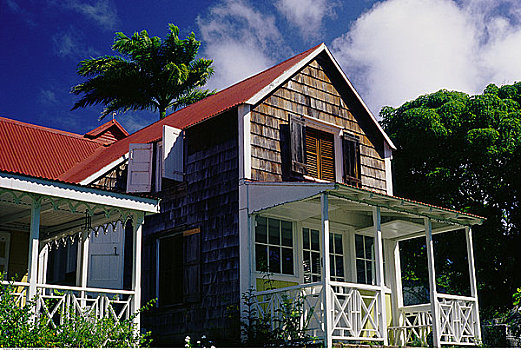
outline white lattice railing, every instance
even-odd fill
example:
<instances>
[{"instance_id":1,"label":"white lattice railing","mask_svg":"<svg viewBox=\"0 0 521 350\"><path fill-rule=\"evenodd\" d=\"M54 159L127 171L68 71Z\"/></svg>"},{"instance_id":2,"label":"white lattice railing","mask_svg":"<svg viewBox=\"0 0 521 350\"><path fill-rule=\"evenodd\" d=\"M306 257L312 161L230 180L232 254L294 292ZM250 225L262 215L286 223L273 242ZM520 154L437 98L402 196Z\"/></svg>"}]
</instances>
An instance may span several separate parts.
<instances>
[{"instance_id":1,"label":"white lattice railing","mask_svg":"<svg viewBox=\"0 0 521 350\"><path fill-rule=\"evenodd\" d=\"M38 284L35 309L35 314L39 317L44 317L47 321L47 323L55 327L74 316L78 316L92 318L98 318L108 317L118 321L130 318L133 299L135 293L133 291L75 287L43 284ZM3 284L8 283L13 286L13 294L16 296L17 304L21 306L25 305L29 287L29 283L23 282L2 282Z\"/></svg>"},{"instance_id":2,"label":"white lattice railing","mask_svg":"<svg viewBox=\"0 0 521 350\"><path fill-rule=\"evenodd\" d=\"M314 283L264 291L254 293L255 309L257 311L258 317L270 321L271 329L275 329L281 326L281 322L284 313L296 308L301 308L301 312L300 323L301 327L306 329L308 334L315 337L322 338L324 334L323 323L323 305L322 282Z\"/></svg>"},{"instance_id":3,"label":"white lattice railing","mask_svg":"<svg viewBox=\"0 0 521 350\"><path fill-rule=\"evenodd\" d=\"M438 294L438 298L440 311L440 325L441 329L440 336L440 343L448 345L475 345L479 340L479 324L477 314L475 298L461 296L442 294Z\"/></svg>"},{"instance_id":4,"label":"white lattice railing","mask_svg":"<svg viewBox=\"0 0 521 350\"><path fill-rule=\"evenodd\" d=\"M406 306L399 309L401 324L399 327L389 327L389 333L390 339L393 345L401 346L410 345L415 345L428 346L427 337L432 331L432 323L431 304L420 304L416 305Z\"/></svg>"},{"instance_id":5,"label":"white lattice railing","mask_svg":"<svg viewBox=\"0 0 521 350\"><path fill-rule=\"evenodd\" d=\"M380 322L381 312L378 299L380 298L381 288L374 286L340 282L330 282L331 300L332 304L329 308L332 314L332 339L341 340L359 340L382 341L384 332L382 332Z\"/></svg>"},{"instance_id":6,"label":"white lattice railing","mask_svg":"<svg viewBox=\"0 0 521 350\"><path fill-rule=\"evenodd\" d=\"M329 289L331 304L326 308L331 314L331 340L365 340L376 341L383 340L380 324L380 308L378 300L381 292L379 288L374 286L340 282L330 282ZM254 293L255 308L258 313L259 318L269 319L271 328L275 329L281 325L280 321L285 308L298 306L302 308L301 319L301 327L305 327L309 335L324 339L324 306L323 285L320 281L310 284L306 284Z\"/></svg>"}]
</instances>

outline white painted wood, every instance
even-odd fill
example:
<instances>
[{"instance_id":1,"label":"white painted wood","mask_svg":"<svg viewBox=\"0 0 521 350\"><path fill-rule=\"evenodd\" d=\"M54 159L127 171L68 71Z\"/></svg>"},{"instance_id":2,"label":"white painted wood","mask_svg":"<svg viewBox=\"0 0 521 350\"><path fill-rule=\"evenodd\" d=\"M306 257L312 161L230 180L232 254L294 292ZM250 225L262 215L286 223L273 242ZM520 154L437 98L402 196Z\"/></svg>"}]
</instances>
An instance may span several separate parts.
<instances>
[{"instance_id":1,"label":"white painted wood","mask_svg":"<svg viewBox=\"0 0 521 350\"><path fill-rule=\"evenodd\" d=\"M144 217L143 213L137 213L133 222L133 244L132 285L132 289L134 292L134 299L132 305L132 313L135 314L140 309L141 305L141 282L142 260L142 228L144 221ZM137 330L139 333L140 327L140 316L141 315L137 314L134 320L137 325Z\"/></svg>"},{"instance_id":2,"label":"white painted wood","mask_svg":"<svg viewBox=\"0 0 521 350\"><path fill-rule=\"evenodd\" d=\"M248 104L243 104L238 106L238 133L239 141L238 139L239 149L239 180L246 179L251 179L251 114L250 110L251 106Z\"/></svg>"},{"instance_id":3,"label":"white painted wood","mask_svg":"<svg viewBox=\"0 0 521 350\"><path fill-rule=\"evenodd\" d=\"M103 205L153 213L159 213L159 205L157 199L139 197L127 194L117 193L65 183L13 174L0 172L0 188L32 193L36 195L43 195L90 203L95 203L99 205Z\"/></svg>"},{"instance_id":4,"label":"white painted wood","mask_svg":"<svg viewBox=\"0 0 521 350\"><path fill-rule=\"evenodd\" d=\"M87 177L78 183L81 185L87 185L92 183L105 174L110 171L124 162L128 160L128 153L125 154L114 161Z\"/></svg>"},{"instance_id":5,"label":"white painted wood","mask_svg":"<svg viewBox=\"0 0 521 350\"><path fill-rule=\"evenodd\" d=\"M38 262L38 284L45 284L46 282L47 271L48 263L49 249L49 245L45 244L43 244L40 240L39 264Z\"/></svg>"},{"instance_id":6,"label":"white painted wood","mask_svg":"<svg viewBox=\"0 0 521 350\"><path fill-rule=\"evenodd\" d=\"M167 125L163 125L162 146L163 150L162 157L163 162L162 167L162 173L163 177L176 181L183 181L184 171L184 151L183 144L184 134L182 130Z\"/></svg>"},{"instance_id":7,"label":"white painted wood","mask_svg":"<svg viewBox=\"0 0 521 350\"><path fill-rule=\"evenodd\" d=\"M31 300L35 297L36 293L37 280L38 276L39 243L40 218L40 214L41 204L40 199L33 199L31 207L31 212L30 231L29 238L28 261L28 276L27 281L29 282L28 299Z\"/></svg>"},{"instance_id":8,"label":"white painted wood","mask_svg":"<svg viewBox=\"0 0 521 350\"><path fill-rule=\"evenodd\" d=\"M387 333L386 309L385 294L383 290L385 286L384 275L384 266L383 247L381 223L381 213L379 207L374 207L373 209L374 241L375 257L376 279L376 283L382 290L379 295L380 314L379 323L381 334L386 335ZM388 341L386 336L384 336L384 345L388 345Z\"/></svg>"},{"instance_id":9,"label":"white painted wood","mask_svg":"<svg viewBox=\"0 0 521 350\"><path fill-rule=\"evenodd\" d=\"M9 261L10 243L11 232L0 231L0 273L4 274L4 279L8 271Z\"/></svg>"},{"instance_id":10,"label":"white painted wood","mask_svg":"<svg viewBox=\"0 0 521 350\"><path fill-rule=\"evenodd\" d=\"M155 165L156 169L155 174L155 192L157 192L161 191L162 186L163 170L163 145L162 141L158 141L160 142L155 143L156 151L155 150L156 158Z\"/></svg>"},{"instance_id":11,"label":"white painted wood","mask_svg":"<svg viewBox=\"0 0 521 350\"><path fill-rule=\"evenodd\" d=\"M468 264L470 281L470 289L471 295L474 299L474 313L475 321L477 326L475 331L477 339L481 341L481 332L479 312L478 296L477 283L475 271L475 265L473 249L473 244L472 231L471 227L465 227L465 233L467 249Z\"/></svg>"},{"instance_id":12,"label":"white painted wood","mask_svg":"<svg viewBox=\"0 0 521 350\"><path fill-rule=\"evenodd\" d=\"M401 273L399 241L386 240L386 248L388 275L391 288L393 322L393 326L396 327L400 326L404 324L403 314L399 311L403 306L403 295ZM403 337L397 345L405 345Z\"/></svg>"},{"instance_id":13,"label":"white painted wood","mask_svg":"<svg viewBox=\"0 0 521 350\"><path fill-rule=\"evenodd\" d=\"M387 194L392 196L393 194L393 188L392 167L392 150L386 142L384 145L384 162L385 166L386 182L386 190Z\"/></svg>"},{"instance_id":14,"label":"white painted wood","mask_svg":"<svg viewBox=\"0 0 521 350\"><path fill-rule=\"evenodd\" d=\"M111 224L104 233L96 235L91 234L87 248L89 253L88 260L88 283L89 287L116 289L123 289L123 283L124 247L124 238L125 232L124 227L119 221L114 230Z\"/></svg>"},{"instance_id":15,"label":"white painted wood","mask_svg":"<svg viewBox=\"0 0 521 350\"><path fill-rule=\"evenodd\" d=\"M431 312L433 320L432 328L433 336L433 343L434 347L440 347L441 334L440 315L439 306L438 295L436 287L436 278L434 260L434 249L432 235L432 224L430 218L425 218L424 221L425 226L426 242L426 246L428 262L430 296Z\"/></svg>"},{"instance_id":16,"label":"white painted wood","mask_svg":"<svg viewBox=\"0 0 521 350\"><path fill-rule=\"evenodd\" d=\"M127 192L133 193L134 192L150 192L151 188L152 170L153 148L153 144L149 143L150 144L129 144L129 159L127 173Z\"/></svg>"},{"instance_id":17,"label":"white painted wood","mask_svg":"<svg viewBox=\"0 0 521 350\"><path fill-rule=\"evenodd\" d=\"M330 250L329 243L329 217L328 198L328 194L325 192L321 194L321 205L322 209L321 214L321 221L322 225L321 230L322 255L321 259L322 263L322 277L324 305L325 314L323 319L324 323L325 337L325 347L332 347L332 323L331 314L333 306L331 301L330 284L330 263L329 254Z\"/></svg>"}]
</instances>

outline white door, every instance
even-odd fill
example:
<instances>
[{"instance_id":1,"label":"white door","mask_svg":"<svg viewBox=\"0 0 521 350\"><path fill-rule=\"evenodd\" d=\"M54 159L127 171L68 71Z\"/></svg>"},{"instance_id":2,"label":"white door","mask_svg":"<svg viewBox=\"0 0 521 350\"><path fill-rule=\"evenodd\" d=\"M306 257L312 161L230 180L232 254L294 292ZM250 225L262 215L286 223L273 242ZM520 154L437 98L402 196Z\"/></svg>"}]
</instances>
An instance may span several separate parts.
<instances>
[{"instance_id":1,"label":"white door","mask_svg":"<svg viewBox=\"0 0 521 350\"><path fill-rule=\"evenodd\" d=\"M1 231L0 234L0 273L6 275L8 271L9 254L10 244L10 233Z\"/></svg>"},{"instance_id":2,"label":"white door","mask_svg":"<svg viewBox=\"0 0 521 350\"><path fill-rule=\"evenodd\" d=\"M90 237L89 250L88 286L98 288L123 289L124 230L124 228L119 221L114 231L110 225L105 234L101 233L96 236L94 234Z\"/></svg>"}]
</instances>

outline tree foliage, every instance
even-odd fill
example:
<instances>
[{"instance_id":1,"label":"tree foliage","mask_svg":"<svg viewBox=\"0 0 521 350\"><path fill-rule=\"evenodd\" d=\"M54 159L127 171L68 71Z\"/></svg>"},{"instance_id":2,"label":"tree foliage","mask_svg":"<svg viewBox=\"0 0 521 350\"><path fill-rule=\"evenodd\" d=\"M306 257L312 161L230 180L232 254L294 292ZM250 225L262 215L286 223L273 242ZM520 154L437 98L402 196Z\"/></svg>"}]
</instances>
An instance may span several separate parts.
<instances>
[{"instance_id":1,"label":"tree foliage","mask_svg":"<svg viewBox=\"0 0 521 350\"><path fill-rule=\"evenodd\" d=\"M88 317L72 312L54 328L44 316L36 317L33 311L36 301L18 297L16 287L11 284L0 284L0 348L46 348L55 347L66 348L70 347L81 348L93 348L108 347L112 348L145 346L149 345L149 334L140 335L133 320L137 315L132 315L129 319L118 321L109 316L98 319ZM150 303L141 308L143 310L149 307Z\"/></svg>"},{"instance_id":2,"label":"tree foliage","mask_svg":"<svg viewBox=\"0 0 521 350\"><path fill-rule=\"evenodd\" d=\"M201 58L196 59L200 43L192 32L186 39L179 39L179 28L169 23L169 32L164 42L158 36L150 37L146 30L133 34L130 38L120 32L116 33L112 49L122 56L106 56L87 59L80 62L77 73L88 80L73 87L71 92L77 95L83 95L80 100L75 103L72 110L98 104L104 104L105 108L102 113L100 119L113 112L119 111L124 112L131 110L158 110L161 118L165 118L167 109L178 109L202 99L213 92L202 89L213 72L212 61Z\"/></svg>"},{"instance_id":3,"label":"tree foliage","mask_svg":"<svg viewBox=\"0 0 521 350\"><path fill-rule=\"evenodd\" d=\"M393 154L393 173L395 194L480 215L487 219L483 225L474 227L474 245L481 306L495 309L508 306L513 293L521 284L521 233L521 208L520 204L521 178L521 83L498 87L492 84L487 87L482 94L471 96L461 92L443 90L419 97L396 108L384 107L381 112L383 127L399 148ZM449 258L437 262L438 278L459 289L469 285L465 258L454 262ZM464 238L438 244L438 255L444 252L447 257L460 255L466 250ZM413 266L418 259L405 256L405 262ZM451 271L463 272L454 276Z\"/></svg>"}]
</instances>

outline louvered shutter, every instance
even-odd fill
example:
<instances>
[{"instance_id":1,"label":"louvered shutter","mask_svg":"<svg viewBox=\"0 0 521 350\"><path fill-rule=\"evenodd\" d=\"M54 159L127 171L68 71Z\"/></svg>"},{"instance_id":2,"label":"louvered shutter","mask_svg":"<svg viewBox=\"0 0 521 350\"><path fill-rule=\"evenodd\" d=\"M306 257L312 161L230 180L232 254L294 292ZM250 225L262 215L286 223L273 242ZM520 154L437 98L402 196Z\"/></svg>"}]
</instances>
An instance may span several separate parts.
<instances>
[{"instance_id":1,"label":"louvered shutter","mask_svg":"<svg viewBox=\"0 0 521 350\"><path fill-rule=\"evenodd\" d=\"M163 161L162 168L162 176L169 179L177 181L183 181L184 168L183 155L183 135L182 130L165 125L163 127L163 152L162 157Z\"/></svg>"},{"instance_id":2,"label":"louvered shutter","mask_svg":"<svg viewBox=\"0 0 521 350\"><path fill-rule=\"evenodd\" d=\"M333 134L312 128L306 128L305 144L306 162L308 174L313 177L316 178L334 182L335 180L334 138Z\"/></svg>"},{"instance_id":3,"label":"louvered shutter","mask_svg":"<svg viewBox=\"0 0 521 350\"><path fill-rule=\"evenodd\" d=\"M304 145L305 139L305 122L303 118L294 116L290 116L290 131L291 153L291 170L298 174L307 174L306 165Z\"/></svg>"},{"instance_id":4,"label":"louvered shutter","mask_svg":"<svg viewBox=\"0 0 521 350\"><path fill-rule=\"evenodd\" d=\"M183 233L183 266L184 276L183 280L184 294L184 302L196 302L200 300L201 292L200 250L200 233Z\"/></svg>"},{"instance_id":5,"label":"louvered shutter","mask_svg":"<svg viewBox=\"0 0 521 350\"><path fill-rule=\"evenodd\" d=\"M151 188L152 172L153 144L129 144L129 151L128 172L127 177L127 192L150 192Z\"/></svg>"},{"instance_id":6,"label":"louvered shutter","mask_svg":"<svg viewBox=\"0 0 521 350\"><path fill-rule=\"evenodd\" d=\"M360 175L360 144L358 138L345 132L344 131L342 143L343 147L343 165L344 175L343 179L345 183L356 186L361 187Z\"/></svg>"}]
</instances>

